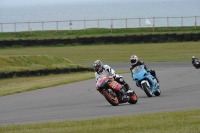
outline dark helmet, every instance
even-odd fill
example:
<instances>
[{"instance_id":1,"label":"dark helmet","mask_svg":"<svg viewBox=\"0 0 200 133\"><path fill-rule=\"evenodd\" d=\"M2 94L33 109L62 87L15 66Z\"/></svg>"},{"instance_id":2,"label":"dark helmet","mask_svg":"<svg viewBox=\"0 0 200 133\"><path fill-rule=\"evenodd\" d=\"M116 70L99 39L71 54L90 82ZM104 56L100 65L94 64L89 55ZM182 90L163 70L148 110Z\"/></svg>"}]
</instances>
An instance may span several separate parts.
<instances>
[{"instance_id":1,"label":"dark helmet","mask_svg":"<svg viewBox=\"0 0 200 133\"><path fill-rule=\"evenodd\" d=\"M133 65L137 64L138 60L138 57L136 55L132 55L130 58L131 65Z\"/></svg>"},{"instance_id":2,"label":"dark helmet","mask_svg":"<svg viewBox=\"0 0 200 133\"><path fill-rule=\"evenodd\" d=\"M103 69L103 64L100 60L96 60L93 64L94 70L97 72L101 72Z\"/></svg>"}]
</instances>

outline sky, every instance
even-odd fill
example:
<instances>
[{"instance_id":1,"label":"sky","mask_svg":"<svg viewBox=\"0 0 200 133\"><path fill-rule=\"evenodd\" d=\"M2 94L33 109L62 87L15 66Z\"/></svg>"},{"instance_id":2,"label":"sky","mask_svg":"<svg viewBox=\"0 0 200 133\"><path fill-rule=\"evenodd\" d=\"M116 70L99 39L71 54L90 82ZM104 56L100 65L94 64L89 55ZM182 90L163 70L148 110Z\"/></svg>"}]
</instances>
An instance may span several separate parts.
<instances>
[{"instance_id":1,"label":"sky","mask_svg":"<svg viewBox=\"0 0 200 133\"><path fill-rule=\"evenodd\" d=\"M95 3L93 2L97 3L100 2L98 3L115 2L115 3L118 2L132 1L141 2L148 2L165 1L196 1L194 0L0 0L1 6L11 6L28 5L36 5L41 4L39 5L46 4L50 4L57 3L55 4L64 3L72 3L76 4L91 3Z\"/></svg>"}]
</instances>

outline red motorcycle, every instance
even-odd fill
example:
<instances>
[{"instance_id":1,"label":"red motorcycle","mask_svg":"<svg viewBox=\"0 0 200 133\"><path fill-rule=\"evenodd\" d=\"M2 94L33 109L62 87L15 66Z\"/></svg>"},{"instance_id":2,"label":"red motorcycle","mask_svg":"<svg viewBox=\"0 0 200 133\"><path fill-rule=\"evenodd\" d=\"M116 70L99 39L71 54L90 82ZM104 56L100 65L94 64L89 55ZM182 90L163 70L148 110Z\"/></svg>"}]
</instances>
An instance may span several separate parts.
<instances>
[{"instance_id":1,"label":"red motorcycle","mask_svg":"<svg viewBox=\"0 0 200 133\"><path fill-rule=\"evenodd\" d=\"M121 103L125 103L127 102L131 104L136 104L138 100L136 93L134 91L127 93L127 91L124 86L119 83L118 82L113 79L115 78L109 79L107 75L101 75L99 79L96 84L96 88L105 98L110 104L114 106L118 106ZM125 92L123 94L123 99L122 97L121 92Z\"/></svg>"}]
</instances>

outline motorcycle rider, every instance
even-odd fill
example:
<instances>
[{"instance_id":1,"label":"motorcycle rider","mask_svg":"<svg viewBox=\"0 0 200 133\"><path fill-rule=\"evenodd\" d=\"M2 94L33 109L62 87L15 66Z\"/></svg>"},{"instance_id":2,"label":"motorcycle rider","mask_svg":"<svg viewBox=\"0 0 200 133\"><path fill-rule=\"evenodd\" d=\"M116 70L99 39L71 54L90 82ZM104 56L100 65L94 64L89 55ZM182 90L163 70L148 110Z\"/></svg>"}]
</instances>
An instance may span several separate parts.
<instances>
[{"instance_id":1,"label":"motorcycle rider","mask_svg":"<svg viewBox=\"0 0 200 133\"><path fill-rule=\"evenodd\" d=\"M130 58L131 65L130 68L131 73L133 68L134 69L136 66L140 65L144 65L145 70L151 73L152 77L153 75L157 81L157 85L159 88L159 81L156 75L156 74L155 70L151 69L148 68L144 62L139 60L139 59L136 55L132 55ZM140 86L136 83L136 84L138 87ZM132 74L131 75L132 77Z\"/></svg>"},{"instance_id":2,"label":"motorcycle rider","mask_svg":"<svg viewBox=\"0 0 200 133\"><path fill-rule=\"evenodd\" d=\"M197 63L196 65L196 61L199 62L199 59L194 56L192 56L192 63L195 68L198 69L200 68L200 64L199 67Z\"/></svg>"},{"instance_id":3,"label":"motorcycle rider","mask_svg":"<svg viewBox=\"0 0 200 133\"><path fill-rule=\"evenodd\" d=\"M117 73L117 76L115 72L109 65L105 65L101 62L103 61L97 60L93 63L93 65L95 72L95 78L97 83L99 77L100 77L101 74L108 73L110 79L111 78L115 78L113 79L122 85L126 88L127 92L124 92L124 89L122 89L121 88L120 93L122 96L122 101L125 98L129 98L126 93L133 93L133 92L129 86L125 81L121 75L120 77Z\"/></svg>"}]
</instances>

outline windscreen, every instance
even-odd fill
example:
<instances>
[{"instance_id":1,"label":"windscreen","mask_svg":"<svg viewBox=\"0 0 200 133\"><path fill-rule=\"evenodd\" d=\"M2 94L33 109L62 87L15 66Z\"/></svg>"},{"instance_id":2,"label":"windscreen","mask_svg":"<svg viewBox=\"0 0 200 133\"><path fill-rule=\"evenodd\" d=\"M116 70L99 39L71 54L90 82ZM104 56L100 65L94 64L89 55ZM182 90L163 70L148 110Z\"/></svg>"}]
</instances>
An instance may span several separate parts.
<instances>
[{"instance_id":1,"label":"windscreen","mask_svg":"<svg viewBox=\"0 0 200 133\"><path fill-rule=\"evenodd\" d=\"M131 71L134 73L139 73L141 71L142 67L143 66L137 66Z\"/></svg>"}]
</instances>

